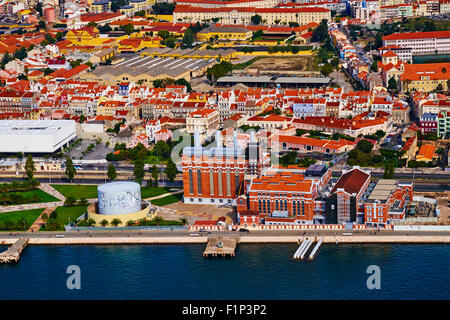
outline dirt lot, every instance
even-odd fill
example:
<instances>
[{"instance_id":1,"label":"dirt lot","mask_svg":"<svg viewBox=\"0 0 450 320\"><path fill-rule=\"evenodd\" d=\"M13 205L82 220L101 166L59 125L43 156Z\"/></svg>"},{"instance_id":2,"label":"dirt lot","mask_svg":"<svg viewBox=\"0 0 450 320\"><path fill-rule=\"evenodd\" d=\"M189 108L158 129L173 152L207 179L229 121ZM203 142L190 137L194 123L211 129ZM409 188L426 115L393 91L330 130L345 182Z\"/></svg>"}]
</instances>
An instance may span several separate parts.
<instances>
[{"instance_id":1,"label":"dirt lot","mask_svg":"<svg viewBox=\"0 0 450 320\"><path fill-rule=\"evenodd\" d=\"M312 56L296 56L294 57L274 57L264 58L257 61L245 69L273 70L284 71L311 71L315 70Z\"/></svg>"},{"instance_id":2,"label":"dirt lot","mask_svg":"<svg viewBox=\"0 0 450 320\"><path fill-rule=\"evenodd\" d=\"M222 216L226 217L227 223L231 223L234 216L233 209L228 207L220 207L212 205L188 204L184 204L182 201L161 207L157 214L161 215L165 219L174 220L178 220L181 218L185 218L191 223L197 220L216 220Z\"/></svg>"}]
</instances>

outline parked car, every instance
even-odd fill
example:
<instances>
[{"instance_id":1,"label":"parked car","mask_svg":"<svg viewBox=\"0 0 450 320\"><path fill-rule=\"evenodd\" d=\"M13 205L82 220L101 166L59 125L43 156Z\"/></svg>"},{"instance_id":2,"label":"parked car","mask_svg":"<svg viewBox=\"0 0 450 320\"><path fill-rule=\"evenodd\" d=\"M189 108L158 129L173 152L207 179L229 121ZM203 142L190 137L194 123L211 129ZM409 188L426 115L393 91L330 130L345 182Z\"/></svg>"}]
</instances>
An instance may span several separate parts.
<instances>
[{"instance_id":1,"label":"parked car","mask_svg":"<svg viewBox=\"0 0 450 320\"><path fill-rule=\"evenodd\" d=\"M240 227L239 232L244 232L248 233L249 231L249 230L245 228L241 228Z\"/></svg>"}]
</instances>

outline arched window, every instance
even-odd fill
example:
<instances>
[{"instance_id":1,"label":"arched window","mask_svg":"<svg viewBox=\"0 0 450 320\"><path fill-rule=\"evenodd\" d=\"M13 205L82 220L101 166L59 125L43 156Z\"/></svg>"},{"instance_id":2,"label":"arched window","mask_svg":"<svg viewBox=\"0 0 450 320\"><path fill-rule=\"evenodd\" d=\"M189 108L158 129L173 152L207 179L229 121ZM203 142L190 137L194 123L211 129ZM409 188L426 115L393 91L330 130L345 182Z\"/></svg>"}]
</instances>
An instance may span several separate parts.
<instances>
[{"instance_id":1,"label":"arched window","mask_svg":"<svg viewBox=\"0 0 450 320\"><path fill-rule=\"evenodd\" d=\"M258 201L258 210L261 214L262 210L262 203L260 198Z\"/></svg>"},{"instance_id":2,"label":"arched window","mask_svg":"<svg viewBox=\"0 0 450 320\"><path fill-rule=\"evenodd\" d=\"M226 175L227 191L227 195L230 196L231 194L231 173L229 169L228 168Z\"/></svg>"},{"instance_id":3,"label":"arched window","mask_svg":"<svg viewBox=\"0 0 450 320\"><path fill-rule=\"evenodd\" d=\"M219 195L222 196L223 194L223 190L222 175L222 171L220 170L218 170L218 183Z\"/></svg>"},{"instance_id":4,"label":"arched window","mask_svg":"<svg viewBox=\"0 0 450 320\"><path fill-rule=\"evenodd\" d=\"M293 201L293 206L292 204L293 212L294 217L296 214L296 201Z\"/></svg>"},{"instance_id":5,"label":"arched window","mask_svg":"<svg viewBox=\"0 0 450 320\"><path fill-rule=\"evenodd\" d=\"M235 191L236 189L235 193L237 194L239 191L239 183L240 185L239 177L240 179L239 174L239 173L237 170L235 173Z\"/></svg>"},{"instance_id":6,"label":"arched window","mask_svg":"<svg viewBox=\"0 0 450 320\"><path fill-rule=\"evenodd\" d=\"M190 194L193 194L194 193L193 186L193 174L192 169L189 169L189 190Z\"/></svg>"},{"instance_id":7,"label":"arched window","mask_svg":"<svg viewBox=\"0 0 450 320\"><path fill-rule=\"evenodd\" d=\"M266 213L266 200L264 200L262 201L263 205L263 211L261 212Z\"/></svg>"},{"instance_id":8,"label":"arched window","mask_svg":"<svg viewBox=\"0 0 450 320\"><path fill-rule=\"evenodd\" d=\"M197 171L197 181L198 187L197 185L198 189L198 194L202 194L202 190L201 177L201 171L199 168Z\"/></svg>"},{"instance_id":9,"label":"arched window","mask_svg":"<svg viewBox=\"0 0 450 320\"><path fill-rule=\"evenodd\" d=\"M275 202L275 209L278 210L279 210L279 203L277 199Z\"/></svg>"},{"instance_id":10,"label":"arched window","mask_svg":"<svg viewBox=\"0 0 450 320\"><path fill-rule=\"evenodd\" d=\"M305 205L304 201L301 202L302 208L302 216L306 215L305 214Z\"/></svg>"},{"instance_id":11,"label":"arched window","mask_svg":"<svg viewBox=\"0 0 450 320\"><path fill-rule=\"evenodd\" d=\"M214 174L212 168L210 171L209 177L210 191L210 195L213 196L214 194Z\"/></svg>"},{"instance_id":12,"label":"arched window","mask_svg":"<svg viewBox=\"0 0 450 320\"><path fill-rule=\"evenodd\" d=\"M270 200L268 198L267 203L267 214L269 215L271 212Z\"/></svg>"},{"instance_id":13,"label":"arched window","mask_svg":"<svg viewBox=\"0 0 450 320\"><path fill-rule=\"evenodd\" d=\"M284 200L284 210L287 211L287 200Z\"/></svg>"}]
</instances>

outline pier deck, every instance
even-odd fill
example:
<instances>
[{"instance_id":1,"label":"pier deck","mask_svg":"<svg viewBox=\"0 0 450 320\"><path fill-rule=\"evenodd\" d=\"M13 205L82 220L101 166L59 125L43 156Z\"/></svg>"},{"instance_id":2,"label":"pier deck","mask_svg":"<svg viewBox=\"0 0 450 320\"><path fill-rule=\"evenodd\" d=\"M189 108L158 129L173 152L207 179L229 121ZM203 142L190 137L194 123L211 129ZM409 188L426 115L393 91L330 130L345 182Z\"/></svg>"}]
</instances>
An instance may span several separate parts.
<instances>
[{"instance_id":1,"label":"pier deck","mask_svg":"<svg viewBox=\"0 0 450 320\"><path fill-rule=\"evenodd\" d=\"M207 245L203 254L204 257L235 257L235 250L238 242L238 238L234 236L211 236L208 240Z\"/></svg>"},{"instance_id":2,"label":"pier deck","mask_svg":"<svg viewBox=\"0 0 450 320\"><path fill-rule=\"evenodd\" d=\"M21 238L18 240L5 251L1 253L0 254L0 263L9 263L16 262L20 259L20 255L23 250L27 245L29 240L28 238Z\"/></svg>"}]
</instances>

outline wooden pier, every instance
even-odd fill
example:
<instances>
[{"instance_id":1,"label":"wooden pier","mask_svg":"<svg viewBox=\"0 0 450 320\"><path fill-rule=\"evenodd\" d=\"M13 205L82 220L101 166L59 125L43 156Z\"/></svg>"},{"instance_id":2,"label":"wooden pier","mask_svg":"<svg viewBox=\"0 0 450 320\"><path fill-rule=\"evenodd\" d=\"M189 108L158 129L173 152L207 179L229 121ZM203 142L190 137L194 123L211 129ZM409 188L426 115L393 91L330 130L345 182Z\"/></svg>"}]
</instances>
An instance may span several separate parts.
<instances>
[{"instance_id":1,"label":"wooden pier","mask_svg":"<svg viewBox=\"0 0 450 320\"><path fill-rule=\"evenodd\" d=\"M18 240L5 251L1 253L0 254L0 263L9 263L16 262L20 259L20 255L23 250L27 245L29 240L28 238L21 238Z\"/></svg>"},{"instance_id":2,"label":"wooden pier","mask_svg":"<svg viewBox=\"0 0 450 320\"><path fill-rule=\"evenodd\" d=\"M203 251L203 256L208 258L217 257L235 257L235 251L238 242L238 238L234 236L212 236L208 238L208 242L204 252Z\"/></svg>"}]
</instances>

